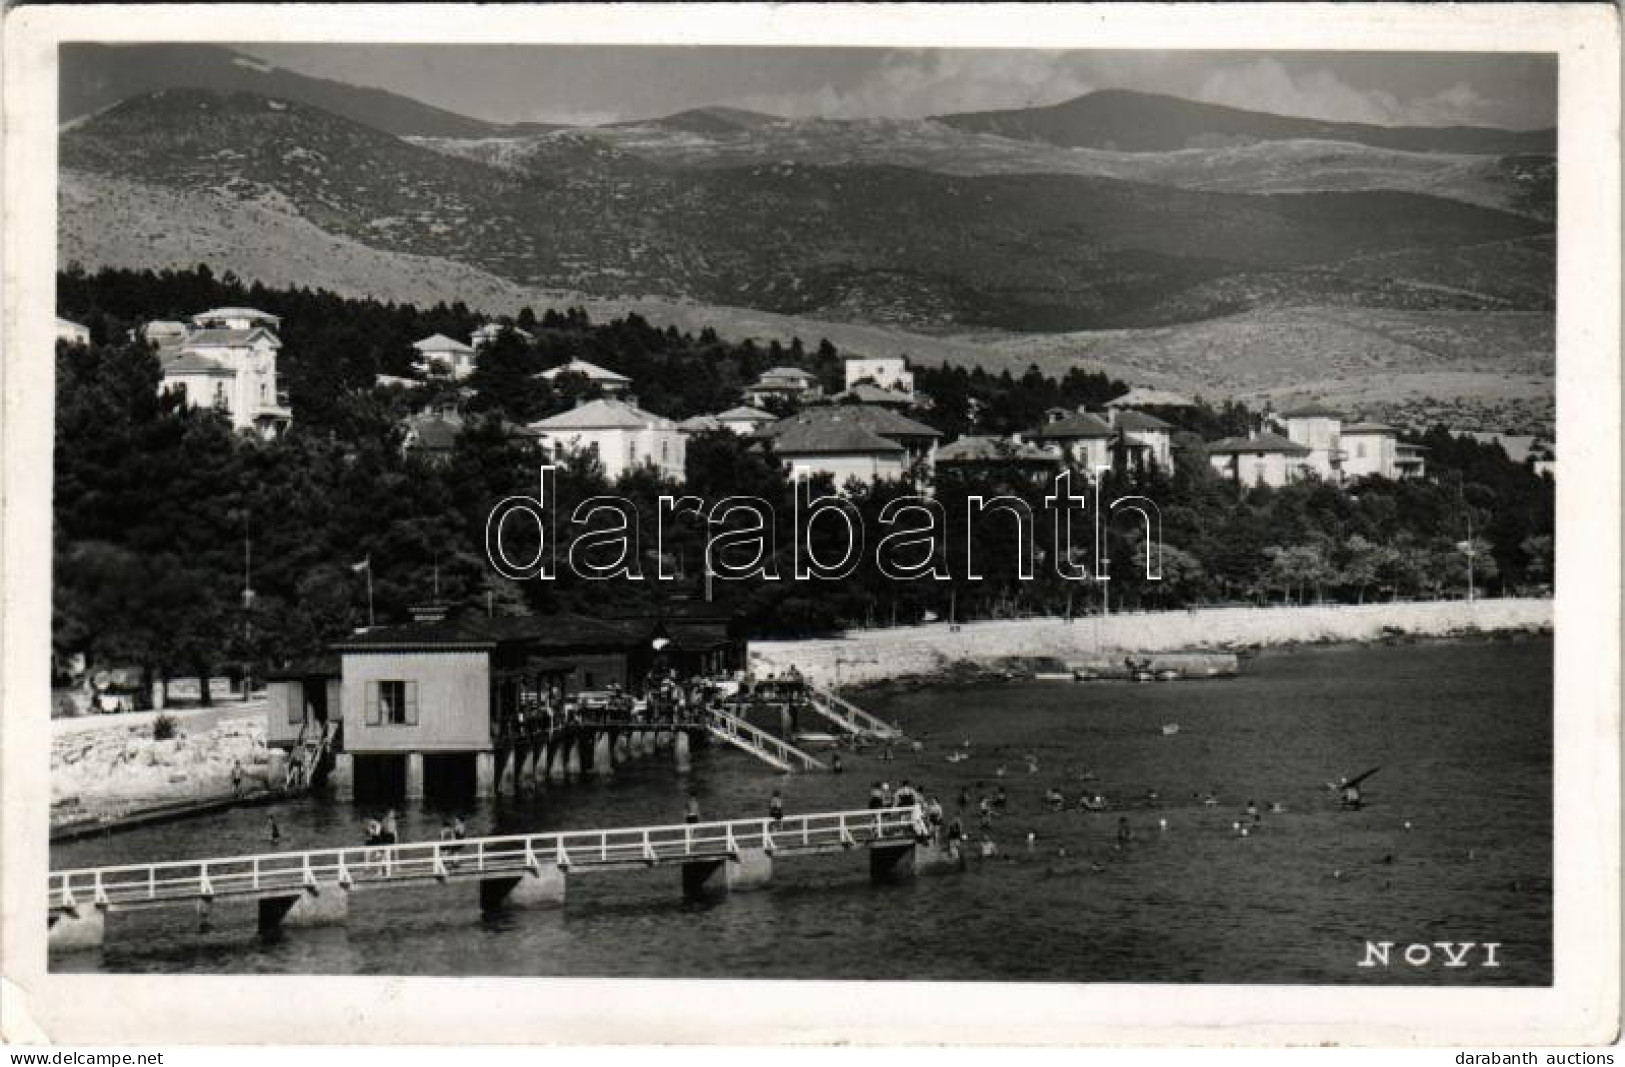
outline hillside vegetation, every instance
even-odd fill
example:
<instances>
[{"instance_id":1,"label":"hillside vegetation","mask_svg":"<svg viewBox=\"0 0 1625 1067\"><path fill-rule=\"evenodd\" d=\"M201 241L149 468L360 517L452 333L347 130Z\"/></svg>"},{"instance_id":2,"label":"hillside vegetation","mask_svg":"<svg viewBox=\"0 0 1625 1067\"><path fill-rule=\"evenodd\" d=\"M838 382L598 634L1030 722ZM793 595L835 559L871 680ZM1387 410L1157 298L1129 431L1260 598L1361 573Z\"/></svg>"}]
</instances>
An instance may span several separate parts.
<instances>
[{"instance_id":1,"label":"hillside vegetation","mask_svg":"<svg viewBox=\"0 0 1625 1067\"><path fill-rule=\"evenodd\" d=\"M1260 306L1315 302L1327 290L1354 305L1505 309L1509 297L1480 298L1455 262L1457 249L1550 233L1545 221L1450 200L1394 191L1243 195L1070 175L1032 174L961 176L889 166L773 164L697 170L660 167L584 137L569 142L543 168L524 173L435 152L316 109L263 97L174 90L129 100L64 133L60 158L68 166L200 194L282 204L325 231L386 250L451 259L523 285L616 296L650 295L905 327L973 326L1038 331L1123 328L1196 321ZM1343 270L1349 260L1404 253L1405 260L1384 275ZM1537 293L1550 265L1537 255L1520 264L1519 290ZM1422 291L1408 283L1414 273L1427 277Z\"/></svg>"}]
</instances>

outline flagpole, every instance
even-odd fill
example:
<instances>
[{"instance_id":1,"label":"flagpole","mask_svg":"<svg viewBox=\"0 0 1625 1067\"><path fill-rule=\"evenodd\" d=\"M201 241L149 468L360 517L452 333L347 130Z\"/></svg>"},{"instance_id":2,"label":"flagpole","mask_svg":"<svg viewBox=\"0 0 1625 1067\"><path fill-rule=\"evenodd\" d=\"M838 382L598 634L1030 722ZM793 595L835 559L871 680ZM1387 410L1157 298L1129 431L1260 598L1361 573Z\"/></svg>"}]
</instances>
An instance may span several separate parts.
<instances>
[{"instance_id":1,"label":"flagpole","mask_svg":"<svg viewBox=\"0 0 1625 1067\"><path fill-rule=\"evenodd\" d=\"M369 615L369 629L376 627L375 626L372 571L370 563L370 553L366 561L367 565L366 568L368 601Z\"/></svg>"}]
</instances>

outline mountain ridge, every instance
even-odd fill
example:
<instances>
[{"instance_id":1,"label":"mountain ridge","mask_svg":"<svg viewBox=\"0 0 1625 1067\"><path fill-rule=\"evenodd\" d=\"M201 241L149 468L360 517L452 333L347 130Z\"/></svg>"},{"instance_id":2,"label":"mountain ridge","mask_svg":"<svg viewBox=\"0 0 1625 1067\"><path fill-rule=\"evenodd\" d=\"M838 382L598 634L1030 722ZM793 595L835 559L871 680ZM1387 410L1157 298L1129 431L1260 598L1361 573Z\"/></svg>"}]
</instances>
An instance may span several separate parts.
<instances>
[{"instance_id":1,"label":"mountain ridge","mask_svg":"<svg viewBox=\"0 0 1625 1067\"><path fill-rule=\"evenodd\" d=\"M1437 151L1500 155L1556 153L1556 129L1521 131L1469 126L1393 126L1314 119L1219 105L1169 95L1121 89L1097 90L1053 105L934 115L936 120L961 129L1068 147L1108 148L1124 151L1167 151L1193 147L1216 147L1255 140L1331 140L1409 151Z\"/></svg>"}]
</instances>

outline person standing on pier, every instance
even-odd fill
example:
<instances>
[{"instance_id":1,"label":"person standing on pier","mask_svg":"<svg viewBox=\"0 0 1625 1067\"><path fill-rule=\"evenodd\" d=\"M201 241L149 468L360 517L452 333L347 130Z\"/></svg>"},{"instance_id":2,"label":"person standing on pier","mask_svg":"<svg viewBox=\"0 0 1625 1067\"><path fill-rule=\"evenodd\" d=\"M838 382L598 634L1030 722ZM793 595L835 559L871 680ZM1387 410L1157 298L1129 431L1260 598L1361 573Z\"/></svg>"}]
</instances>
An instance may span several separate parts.
<instances>
[{"instance_id":1,"label":"person standing on pier","mask_svg":"<svg viewBox=\"0 0 1625 1067\"><path fill-rule=\"evenodd\" d=\"M782 824L784 816L784 802L780 790L774 789L770 798L768 806L770 823L775 827Z\"/></svg>"},{"instance_id":2,"label":"person standing on pier","mask_svg":"<svg viewBox=\"0 0 1625 1067\"><path fill-rule=\"evenodd\" d=\"M700 810L699 801L696 793L690 791L687 796L685 820L686 824L696 824L700 822Z\"/></svg>"},{"instance_id":3,"label":"person standing on pier","mask_svg":"<svg viewBox=\"0 0 1625 1067\"><path fill-rule=\"evenodd\" d=\"M240 798L242 794L242 786L244 771L240 758L233 765L230 776L233 789L234 797Z\"/></svg>"}]
</instances>

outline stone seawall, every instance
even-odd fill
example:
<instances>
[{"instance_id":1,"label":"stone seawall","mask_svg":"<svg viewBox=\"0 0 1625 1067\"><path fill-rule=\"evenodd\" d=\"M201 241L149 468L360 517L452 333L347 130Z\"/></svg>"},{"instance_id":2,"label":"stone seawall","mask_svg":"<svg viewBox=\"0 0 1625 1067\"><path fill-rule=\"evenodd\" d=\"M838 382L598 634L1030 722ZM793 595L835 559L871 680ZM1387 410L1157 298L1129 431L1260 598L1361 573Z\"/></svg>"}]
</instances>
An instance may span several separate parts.
<instances>
[{"instance_id":1,"label":"stone seawall","mask_svg":"<svg viewBox=\"0 0 1625 1067\"><path fill-rule=\"evenodd\" d=\"M1151 653L1184 650L1220 650L1326 641L1365 641L1393 635L1438 636L1479 631L1537 631L1552 626L1551 599L1505 599L1254 608L1249 607L1121 614L1105 618L1000 620L964 624L954 630L944 623L855 632L833 639L751 642L752 667L758 674L796 667L817 684L850 685L937 674L958 664L992 664L1007 658L1078 659L1100 653Z\"/></svg>"}]
</instances>

